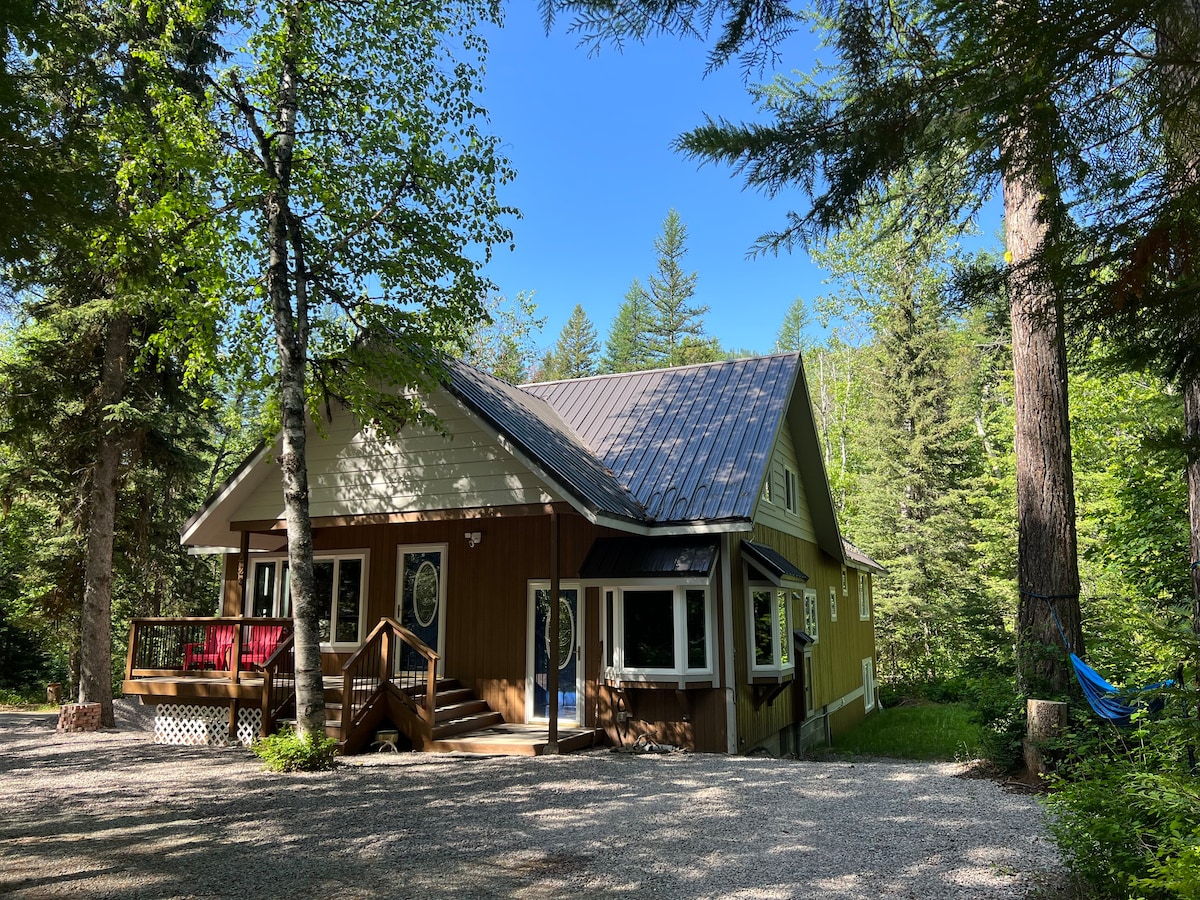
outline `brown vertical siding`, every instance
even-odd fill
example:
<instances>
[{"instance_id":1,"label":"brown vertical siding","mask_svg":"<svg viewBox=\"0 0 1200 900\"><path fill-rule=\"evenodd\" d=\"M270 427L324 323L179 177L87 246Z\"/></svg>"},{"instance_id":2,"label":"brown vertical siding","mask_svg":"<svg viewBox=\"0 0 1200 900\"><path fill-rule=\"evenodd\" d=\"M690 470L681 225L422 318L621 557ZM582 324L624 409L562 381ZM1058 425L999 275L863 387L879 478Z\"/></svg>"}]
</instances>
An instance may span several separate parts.
<instances>
[{"instance_id":1,"label":"brown vertical siding","mask_svg":"<svg viewBox=\"0 0 1200 900\"><path fill-rule=\"evenodd\" d=\"M366 551L368 558L364 635L381 616L396 616L398 551L401 546L446 543L444 642L445 674L462 681L510 722L524 722L528 629L528 583L549 578L549 516L535 516L332 527L314 529L314 550L318 553L337 551ZM582 596L584 671L587 684L582 698L584 722L604 728L614 742L631 742L640 734L700 751L726 751L724 692L717 689L691 689L681 700L672 689L639 689L625 693L634 708L628 723L616 722L616 692L601 686L600 588L588 587ZM594 526L574 513L559 515L562 580L574 581L595 538L618 533ZM236 614L236 555L226 560L225 613ZM323 654L325 674L337 674L351 653ZM723 621L718 606L716 659L722 661ZM481 531L482 540L472 549L463 536L466 531ZM719 604L720 579L714 589Z\"/></svg>"}]
</instances>

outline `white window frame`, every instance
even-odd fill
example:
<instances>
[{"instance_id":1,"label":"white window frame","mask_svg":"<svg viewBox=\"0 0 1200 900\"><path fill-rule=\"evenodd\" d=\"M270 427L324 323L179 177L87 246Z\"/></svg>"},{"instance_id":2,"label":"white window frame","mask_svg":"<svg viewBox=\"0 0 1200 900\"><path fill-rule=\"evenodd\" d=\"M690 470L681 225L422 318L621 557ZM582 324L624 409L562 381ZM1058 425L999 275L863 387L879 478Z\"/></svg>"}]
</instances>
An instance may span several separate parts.
<instances>
[{"instance_id":1,"label":"white window frame","mask_svg":"<svg viewBox=\"0 0 1200 900\"><path fill-rule=\"evenodd\" d=\"M837 591L834 586L830 586L828 594L830 611L830 618L831 622L838 622Z\"/></svg>"},{"instance_id":2,"label":"white window frame","mask_svg":"<svg viewBox=\"0 0 1200 900\"><path fill-rule=\"evenodd\" d=\"M875 708L876 703L875 698L876 686L873 668L873 658L869 657L862 660L862 670L865 712L869 712Z\"/></svg>"},{"instance_id":3,"label":"white window frame","mask_svg":"<svg viewBox=\"0 0 1200 900\"><path fill-rule=\"evenodd\" d=\"M870 594L870 583L869 576L865 573L859 573L859 615L860 621L868 621L871 617Z\"/></svg>"},{"instance_id":4,"label":"white window frame","mask_svg":"<svg viewBox=\"0 0 1200 900\"><path fill-rule=\"evenodd\" d=\"M322 649L332 649L358 647L362 642L367 599L367 589L369 573L369 552L365 550L351 550L332 553L319 552L314 554L313 563L334 562L332 586L330 629L331 640L319 643ZM353 641L332 641L336 633L337 611L337 589L341 563L346 560L361 560L362 566L359 588L359 609L357 633ZM250 617L252 610L254 573L261 564L272 564L275 568L272 608L274 617L288 617L281 614L285 580L282 576L284 565L289 561L286 554L256 555L251 558L251 576L247 581L247 590L243 602L244 615ZM286 581L290 589L290 577Z\"/></svg>"},{"instance_id":5,"label":"white window frame","mask_svg":"<svg viewBox=\"0 0 1200 900\"><path fill-rule=\"evenodd\" d=\"M847 567L843 564L841 567L841 572L842 592L843 596L848 596L848 580Z\"/></svg>"},{"instance_id":6,"label":"white window frame","mask_svg":"<svg viewBox=\"0 0 1200 900\"><path fill-rule=\"evenodd\" d=\"M764 502L774 505L773 494L772 473L769 469L762 488L761 497Z\"/></svg>"},{"instance_id":7,"label":"white window frame","mask_svg":"<svg viewBox=\"0 0 1200 900\"><path fill-rule=\"evenodd\" d=\"M818 596L815 589L805 589L803 593L804 605L805 632L811 637L814 644L818 643L820 638L819 607Z\"/></svg>"},{"instance_id":8,"label":"white window frame","mask_svg":"<svg viewBox=\"0 0 1200 900\"><path fill-rule=\"evenodd\" d=\"M707 680L715 677L715 644L717 636L714 606L714 592L712 584L659 584L640 582L615 586L606 586L601 589L600 633L603 644L607 644L609 628L608 592L612 592L612 647L603 646L604 673L606 678L616 680L640 680L651 681L667 679L676 680L693 678ZM635 667L625 665L625 642L624 602L626 593L639 591L672 592L672 619L674 638L674 667ZM703 591L705 606L704 615L706 660L704 667L688 667L687 662L688 651L687 618L687 595L688 591Z\"/></svg>"},{"instance_id":9,"label":"white window frame","mask_svg":"<svg viewBox=\"0 0 1200 900\"><path fill-rule=\"evenodd\" d=\"M784 493L785 507L790 514L799 515L799 500L798 479L797 472L786 465L784 467Z\"/></svg>"},{"instance_id":10,"label":"white window frame","mask_svg":"<svg viewBox=\"0 0 1200 900\"><path fill-rule=\"evenodd\" d=\"M782 641L791 641L794 624L793 604L799 592L783 587L779 587L763 582L750 582L746 596L746 618L749 666L751 675L782 675L795 672L795 646L781 647ZM781 627L773 615L772 642L772 661L765 664L758 662L757 655L754 608L754 594L760 592L770 593L773 611L777 610L781 594L785 601L784 605L785 621ZM787 658L786 662L781 659L785 653Z\"/></svg>"}]
</instances>

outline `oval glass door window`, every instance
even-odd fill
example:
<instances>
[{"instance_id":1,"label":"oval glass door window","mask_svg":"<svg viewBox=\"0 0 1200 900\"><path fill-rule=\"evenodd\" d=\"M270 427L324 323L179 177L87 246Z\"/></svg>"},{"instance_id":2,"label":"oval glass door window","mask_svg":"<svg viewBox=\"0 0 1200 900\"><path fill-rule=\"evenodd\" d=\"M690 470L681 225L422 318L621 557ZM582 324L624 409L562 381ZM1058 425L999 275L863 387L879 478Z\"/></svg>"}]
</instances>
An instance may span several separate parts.
<instances>
[{"instance_id":1,"label":"oval glass door window","mask_svg":"<svg viewBox=\"0 0 1200 900\"><path fill-rule=\"evenodd\" d=\"M576 627L570 602L560 597L560 614L558 652L558 668L562 669L568 666L572 660L575 647ZM549 618L547 614L545 639L547 652L551 644L549 630L550 626Z\"/></svg>"},{"instance_id":2,"label":"oval glass door window","mask_svg":"<svg viewBox=\"0 0 1200 900\"><path fill-rule=\"evenodd\" d=\"M437 616L439 587L437 569L430 561L426 560L421 563L414 577L413 592L413 609L418 622L423 627L429 626Z\"/></svg>"}]
</instances>

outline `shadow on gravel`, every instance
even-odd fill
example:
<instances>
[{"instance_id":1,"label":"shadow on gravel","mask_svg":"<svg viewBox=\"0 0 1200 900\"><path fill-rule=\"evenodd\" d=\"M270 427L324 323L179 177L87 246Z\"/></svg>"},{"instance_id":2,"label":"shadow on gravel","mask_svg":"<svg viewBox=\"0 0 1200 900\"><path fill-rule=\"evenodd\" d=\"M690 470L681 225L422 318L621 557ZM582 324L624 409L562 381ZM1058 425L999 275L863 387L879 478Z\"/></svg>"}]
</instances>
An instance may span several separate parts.
<instances>
[{"instance_id":1,"label":"shadow on gravel","mask_svg":"<svg viewBox=\"0 0 1200 900\"><path fill-rule=\"evenodd\" d=\"M0 893L14 896L153 897L555 897L642 894L664 897L1020 898L1058 866L1036 799L1004 793L991 782L956 779L951 766L925 764L796 762L709 756L634 757L600 751L555 758L481 758L425 755L377 756L325 773L286 776L267 774L246 751L155 747L147 734L57 735L44 723L0 713Z\"/></svg>"}]
</instances>

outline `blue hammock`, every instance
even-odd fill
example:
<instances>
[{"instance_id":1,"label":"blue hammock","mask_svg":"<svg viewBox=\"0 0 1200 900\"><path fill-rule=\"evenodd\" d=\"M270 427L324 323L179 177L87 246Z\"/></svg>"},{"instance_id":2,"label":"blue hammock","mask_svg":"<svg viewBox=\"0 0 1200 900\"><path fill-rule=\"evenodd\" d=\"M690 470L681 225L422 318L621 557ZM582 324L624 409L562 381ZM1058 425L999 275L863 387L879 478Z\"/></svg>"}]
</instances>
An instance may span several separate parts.
<instances>
[{"instance_id":1,"label":"blue hammock","mask_svg":"<svg viewBox=\"0 0 1200 900\"><path fill-rule=\"evenodd\" d=\"M1069 655L1078 681L1090 706L1097 715L1118 725L1130 726L1132 714L1142 709L1157 712L1163 708L1164 700L1159 696L1147 701L1139 699L1140 694L1175 685L1173 680L1160 681L1140 688L1119 689L1109 682L1070 650L1070 646L1052 600L1066 597L1052 597L1024 590L1027 595L1045 600Z\"/></svg>"},{"instance_id":2,"label":"blue hammock","mask_svg":"<svg viewBox=\"0 0 1200 900\"><path fill-rule=\"evenodd\" d=\"M1122 690L1111 684L1075 654L1071 652L1070 657L1078 681L1090 706L1100 716L1118 725L1126 726L1130 724L1132 713L1144 708L1154 713L1162 709L1164 701L1160 696L1147 701L1136 699L1139 694L1174 685L1172 680L1160 681L1141 688ZM1132 704L1124 702L1131 699Z\"/></svg>"}]
</instances>

